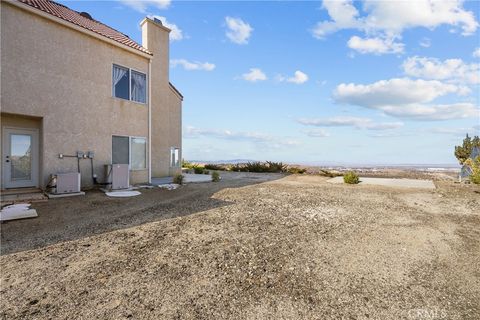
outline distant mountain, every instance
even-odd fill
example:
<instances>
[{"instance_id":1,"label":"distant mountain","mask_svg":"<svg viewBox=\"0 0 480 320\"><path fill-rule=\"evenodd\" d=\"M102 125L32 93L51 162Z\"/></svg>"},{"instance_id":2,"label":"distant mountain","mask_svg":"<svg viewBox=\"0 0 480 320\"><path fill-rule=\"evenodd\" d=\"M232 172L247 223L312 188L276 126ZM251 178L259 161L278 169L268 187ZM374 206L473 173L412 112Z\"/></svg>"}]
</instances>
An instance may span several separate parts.
<instances>
[{"instance_id":1,"label":"distant mountain","mask_svg":"<svg viewBox=\"0 0 480 320\"><path fill-rule=\"evenodd\" d=\"M435 168L456 169L460 167L458 164L384 164L380 163L374 164L368 164L354 163L331 161L312 161L308 162L296 161L284 161L285 164L305 166L321 167L340 168L346 168L344 167L353 168L402 168L431 169ZM252 162L258 161L260 160L246 159L231 159L229 160L188 160L189 162L203 164L234 164Z\"/></svg>"},{"instance_id":2,"label":"distant mountain","mask_svg":"<svg viewBox=\"0 0 480 320\"><path fill-rule=\"evenodd\" d=\"M232 159L230 160L217 160L213 161L205 160L188 160L188 162L196 163L215 164L235 164L242 163L253 162L257 160L247 159Z\"/></svg>"}]
</instances>

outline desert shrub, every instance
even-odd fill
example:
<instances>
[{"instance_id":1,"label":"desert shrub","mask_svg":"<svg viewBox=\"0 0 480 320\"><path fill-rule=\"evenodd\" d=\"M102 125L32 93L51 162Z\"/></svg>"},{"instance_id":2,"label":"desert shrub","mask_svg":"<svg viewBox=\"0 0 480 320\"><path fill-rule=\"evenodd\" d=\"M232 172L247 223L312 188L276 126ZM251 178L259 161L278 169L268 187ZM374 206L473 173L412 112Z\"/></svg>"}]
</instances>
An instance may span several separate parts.
<instances>
[{"instance_id":1,"label":"desert shrub","mask_svg":"<svg viewBox=\"0 0 480 320\"><path fill-rule=\"evenodd\" d=\"M183 159L182 160L182 168L191 169L192 169L195 165Z\"/></svg>"},{"instance_id":2,"label":"desert shrub","mask_svg":"<svg viewBox=\"0 0 480 320\"><path fill-rule=\"evenodd\" d=\"M287 170L287 165L286 165L281 162L274 162L268 161L267 160L266 165L268 168L268 172L273 172L277 173L286 172Z\"/></svg>"},{"instance_id":3,"label":"desert shrub","mask_svg":"<svg viewBox=\"0 0 480 320\"><path fill-rule=\"evenodd\" d=\"M248 168L247 164L239 164L241 163L232 165L231 169L232 171L241 172L248 172L249 170L249 166Z\"/></svg>"},{"instance_id":4,"label":"desert shrub","mask_svg":"<svg viewBox=\"0 0 480 320\"><path fill-rule=\"evenodd\" d=\"M320 169L319 172L320 175L328 177L332 177L333 179L333 177L342 176L342 174L337 172L333 172L325 169Z\"/></svg>"},{"instance_id":5,"label":"desert shrub","mask_svg":"<svg viewBox=\"0 0 480 320\"><path fill-rule=\"evenodd\" d=\"M355 172L351 171L347 172L346 172L343 177L344 182L348 184L358 184L360 181L359 177Z\"/></svg>"},{"instance_id":6,"label":"desert shrub","mask_svg":"<svg viewBox=\"0 0 480 320\"><path fill-rule=\"evenodd\" d=\"M281 162L272 162L268 161L266 162L255 161L242 164L236 164L232 165L227 169L236 172L250 172L263 173L268 172L272 173L285 172L287 171L287 166Z\"/></svg>"},{"instance_id":7,"label":"desert shrub","mask_svg":"<svg viewBox=\"0 0 480 320\"><path fill-rule=\"evenodd\" d=\"M470 181L475 184L480 184L480 156L473 160L470 158L466 160L465 160L464 164L470 167L472 172L469 178Z\"/></svg>"},{"instance_id":8,"label":"desert shrub","mask_svg":"<svg viewBox=\"0 0 480 320\"><path fill-rule=\"evenodd\" d=\"M208 175L210 174L210 171L209 170L205 170L204 169L203 174Z\"/></svg>"},{"instance_id":9,"label":"desert shrub","mask_svg":"<svg viewBox=\"0 0 480 320\"><path fill-rule=\"evenodd\" d=\"M207 164L203 167L205 167L205 169L212 170L225 170L226 168L224 166L215 164Z\"/></svg>"},{"instance_id":10,"label":"desert shrub","mask_svg":"<svg viewBox=\"0 0 480 320\"><path fill-rule=\"evenodd\" d=\"M214 171L213 171L211 175L213 183L214 182L218 182L220 180L220 176L218 172Z\"/></svg>"},{"instance_id":11,"label":"desert shrub","mask_svg":"<svg viewBox=\"0 0 480 320\"><path fill-rule=\"evenodd\" d=\"M244 165L242 164L234 164L230 166L230 170L236 172L244 172L246 171Z\"/></svg>"},{"instance_id":12,"label":"desert shrub","mask_svg":"<svg viewBox=\"0 0 480 320\"><path fill-rule=\"evenodd\" d=\"M176 174L173 178L173 183L177 184L182 185L184 181L184 176L181 174Z\"/></svg>"},{"instance_id":13,"label":"desert shrub","mask_svg":"<svg viewBox=\"0 0 480 320\"><path fill-rule=\"evenodd\" d=\"M260 162L254 161L256 162L248 162L248 163L244 165L244 169L249 172L268 172L268 167L267 165Z\"/></svg>"},{"instance_id":14,"label":"desert shrub","mask_svg":"<svg viewBox=\"0 0 480 320\"><path fill-rule=\"evenodd\" d=\"M293 174L302 174L306 172L306 169L305 168L293 167L288 167L287 172Z\"/></svg>"},{"instance_id":15,"label":"desert shrub","mask_svg":"<svg viewBox=\"0 0 480 320\"><path fill-rule=\"evenodd\" d=\"M202 174L204 173L204 169L205 169L203 166L195 165L191 168L193 169L195 174Z\"/></svg>"}]
</instances>

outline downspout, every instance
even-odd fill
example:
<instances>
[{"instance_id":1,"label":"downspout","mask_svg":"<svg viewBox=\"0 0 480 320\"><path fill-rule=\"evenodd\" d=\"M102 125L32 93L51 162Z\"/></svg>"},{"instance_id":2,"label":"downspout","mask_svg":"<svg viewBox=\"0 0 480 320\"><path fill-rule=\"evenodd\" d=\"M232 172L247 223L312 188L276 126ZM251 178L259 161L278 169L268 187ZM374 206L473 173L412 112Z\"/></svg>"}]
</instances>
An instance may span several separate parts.
<instances>
[{"instance_id":1,"label":"downspout","mask_svg":"<svg viewBox=\"0 0 480 320\"><path fill-rule=\"evenodd\" d=\"M152 114L151 113L151 77L152 79L151 75L152 67L151 69L152 61L150 57L149 61L148 82L148 182L150 185L152 176L151 163L151 157L152 159L151 150L151 138L152 140L151 125L152 123L151 118Z\"/></svg>"}]
</instances>

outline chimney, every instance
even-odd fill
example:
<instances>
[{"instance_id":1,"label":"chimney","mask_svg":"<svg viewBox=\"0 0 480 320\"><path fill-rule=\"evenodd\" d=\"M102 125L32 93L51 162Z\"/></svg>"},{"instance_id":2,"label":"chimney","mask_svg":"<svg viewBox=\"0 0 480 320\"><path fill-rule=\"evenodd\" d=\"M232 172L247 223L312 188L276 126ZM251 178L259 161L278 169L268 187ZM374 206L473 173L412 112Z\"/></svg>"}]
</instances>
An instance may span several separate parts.
<instances>
[{"instance_id":1,"label":"chimney","mask_svg":"<svg viewBox=\"0 0 480 320\"><path fill-rule=\"evenodd\" d=\"M147 17L140 23L142 30L142 45L153 54L152 61L152 83L166 85L168 85L169 79L169 34L171 30L162 25L160 20L155 18L154 20Z\"/></svg>"}]
</instances>

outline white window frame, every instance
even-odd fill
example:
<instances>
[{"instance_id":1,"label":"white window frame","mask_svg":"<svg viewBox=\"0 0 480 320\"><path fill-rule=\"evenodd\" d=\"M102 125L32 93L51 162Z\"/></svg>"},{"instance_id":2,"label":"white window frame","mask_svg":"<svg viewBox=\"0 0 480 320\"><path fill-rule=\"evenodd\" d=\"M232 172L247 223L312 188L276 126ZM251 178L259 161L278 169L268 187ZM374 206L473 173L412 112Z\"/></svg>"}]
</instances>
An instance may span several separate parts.
<instances>
[{"instance_id":1,"label":"white window frame","mask_svg":"<svg viewBox=\"0 0 480 320\"><path fill-rule=\"evenodd\" d=\"M148 92L149 88L148 83L148 74L136 69L126 67L116 63L113 63L112 66L111 75L112 75L111 79L112 95L113 98L118 99L124 100L143 105L147 105L148 103L148 99L149 95ZM115 66L116 66L120 68L127 69L129 72L129 85L128 96L129 96L128 100L123 98L117 97L115 95L115 88L113 84L113 70ZM132 78L131 73L132 75L132 71L145 75L146 85L145 91L146 90L145 102L140 102L132 100L131 95L132 85L131 87Z\"/></svg>"},{"instance_id":2,"label":"white window frame","mask_svg":"<svg viewBox=\"0 0 480 320\"><path fill-rule=\"evenodd\" d=\"M130 68L130 74L129 72L130 77L129 88L129 97L132 102L144 105L147 105L148 101L148 78L147 74L141 71L139 71L135 69ZM137 73L140 74L145 75L145 102L141 102L133 100L132 99L131 95L132 87L132 71Z\"/></svg>"},{"instance_id":3,"label":"white window frame","mask_svg":"<svg viewBox=\"0 0 480 320\"><path fill-rule=\"evenodd\" d=\"M113 142L113 137L125 137L129 138L129 148L128 146L129 154L129 161L128 166L130 171L142 171L147 170L148 163L147 152L148 146L147 148L148 142L148 141L146 137L140 136L131 136L125 135L113 134L112 136L112 140ZM146 144L145 153L145 167L143 168L132 168L131 164L132 162L132 155L131 148L132 142L131 142L133 138L144 139ZM110 162L112 163L113 161L113 149L112 149Z\"/></svg>"},{"instance_id":4,"label":"white window frame","mask_svg":"<svg viewBox=\"0 0 480 320\"><path fill-rule=\"evenodd\" d=\"M178 147L170 147L170 158L169 162L170 164L170 168L177 168L181 167L180 152L180 148ZM175 152L175 150L178 150L178 154L179 158L175 160L177 160L177 164L172 166L172 152Z\"/></svg>"},{"instance_id":5,"label":"white window frame","mask_svg":"<svg viewBox=\"0 0 480 320\"><path fill-rule=\"evenodd\" d=\"M130 68L125 67L121 65L113 63L112 66L111 78L112 84L111 82L112 92L112 97L117 99L126 100L127 100L127 99L122 98L115 95L115 86L113 83L113 76L114 68L116 67L124 69L127 69L129 73L129 84L128 93L128 101L130 101L131 95L131 87L130 89L131 83L131 74L130 76L131 71Z\"/></svg>"},{"instance_id":6,"label":"white window frame","mask_svg":"<svg viewBox=\"0 0 480 320\"><path fill-rule=\"evenodd\" d=\"M146 137L136 136L130 136L129 139L129 169L133 171L142 171L147 169L148 162L147 155L147 151L148 147L147 143L147 139ZM145 155L144 153L145 159L145 167L143 168L134 168L136 169L131 168L132 158L132 153L131 149L132 143L132 139L144 139L145 141Z\"/></svg>"}]
</instances>

